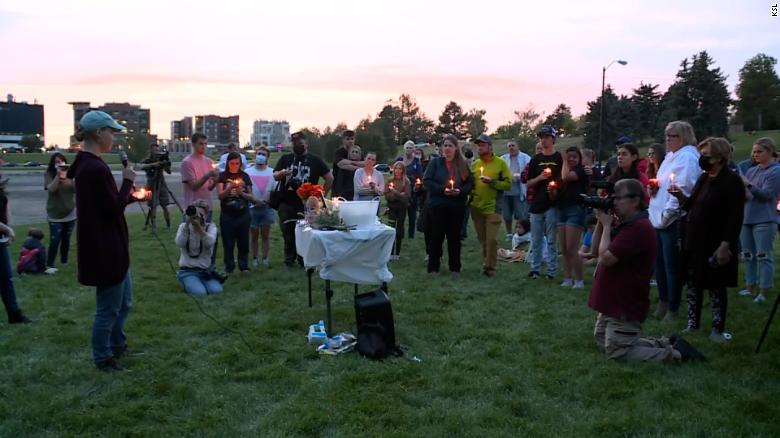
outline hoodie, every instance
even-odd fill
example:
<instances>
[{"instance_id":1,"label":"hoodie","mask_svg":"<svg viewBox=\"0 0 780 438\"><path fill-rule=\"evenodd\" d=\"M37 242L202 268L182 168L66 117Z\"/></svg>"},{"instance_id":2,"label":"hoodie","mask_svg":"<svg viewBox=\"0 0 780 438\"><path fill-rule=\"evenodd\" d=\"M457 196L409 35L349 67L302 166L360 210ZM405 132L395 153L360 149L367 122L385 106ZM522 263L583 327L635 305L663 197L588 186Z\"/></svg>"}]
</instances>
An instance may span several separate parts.
<instances>
[{"instance_id":1,"label":"hoodie","mask_svg":"<svg viewBox=\"0 0 780 438\"><path fill-rule=\"evenodd\" d=\"M75 180L76 207L78 212L77 229L77 245L78 279L81 284L89 286L108 287L116 285L124 279L129 268L129 243L127 226L124 215L125 206L130 202L133 182L125 178L119 190L108 166L101 158L88 151L79 151L66 176Z\"/></svg>"}]
</instances>

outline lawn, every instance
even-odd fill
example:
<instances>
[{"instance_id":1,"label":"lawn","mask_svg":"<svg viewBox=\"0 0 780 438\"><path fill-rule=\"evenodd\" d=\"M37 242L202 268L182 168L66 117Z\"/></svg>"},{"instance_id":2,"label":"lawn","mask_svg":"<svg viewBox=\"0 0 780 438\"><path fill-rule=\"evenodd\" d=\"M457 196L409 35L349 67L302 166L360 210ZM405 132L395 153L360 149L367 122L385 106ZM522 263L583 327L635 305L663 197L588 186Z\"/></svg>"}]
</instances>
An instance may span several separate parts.
<instances>
[{"instance_id":1,"label":"lawn","mask_svg":"<svg viewBox=\"0 0 780 438\"><path fill-rule=\"evenodd\" d=\"M321 357L305 341L308 325L325 317L321 280L316 279L314 308L307 307L304 272L281 270L281 238L277 227L272 230L272 267L230 277L224 294L199 300L205 311L231 329L242 333L252 348L201 314L193 299L182 293L167 260L175 264L179 256L172 243L173 231L161 231L167 254L149 232L142 231L141 216L129 216L135 304L127 326L130 348L145 354L124 360L129 372L107 375L91 365L89 342L95 290L77 284L73 263L54 276L24 276L15 280L21 305L36 322L26 326L1 324L0 346L3 377L0 381L0 436L237 436L436 436L605 435L777 436L780 432L780 322L776 321L761 355L752 353L771 306L754 304L732 292L728 326L735 338L729 345L715 345L708 340L709 312L705 302L705 333L688 338L710 358L709 362L662 365L606 362L590 337L595 315L586 305L587 292L561 289L556 281L526 279L526 265L501 264L497 278L487 280L479 274L479 247L471 231L464 249L464 275L456 282L447 275L425 275L422 236L404 242L403 258L390 266L396 277L389 286L398 337L406 356L375 363L353 353L337 357ZM338 284L334 301L334 328L355 331L351 286ZM644 329L653 336L681 330L685 323L646 322ZM24 236L27 227L18 227L17 235ZM11 250L18 257L18 241Z\"/></svg>"}]
</instances>

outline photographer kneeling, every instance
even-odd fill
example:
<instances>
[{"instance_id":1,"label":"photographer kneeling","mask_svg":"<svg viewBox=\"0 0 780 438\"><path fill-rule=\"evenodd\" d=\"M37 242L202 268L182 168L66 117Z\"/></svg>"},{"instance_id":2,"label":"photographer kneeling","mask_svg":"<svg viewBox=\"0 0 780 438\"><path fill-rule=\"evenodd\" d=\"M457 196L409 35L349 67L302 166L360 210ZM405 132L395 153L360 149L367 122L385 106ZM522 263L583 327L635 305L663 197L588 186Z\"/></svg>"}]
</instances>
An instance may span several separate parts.
<instances>
[{"instance_id":1,"label":"photographer kneeling","mask_svg":"<svg viewBox=\"0 0 780 438\"><path fill-rule=\"evenodd\" d=\"M214 294L224 292L219 277L210 269L212 252L216 242L217 234L217 226L205 220L208 216L208 204L202 200L198 200L186 208L186 221L180 225L175 240L176 245L180 248L181 252L177 277L186 293L197 295Z\"/></svg>"},{"instance_id":2,"label":"photographer kneeling","mask_svg":"<svg viewBox=\"0 0 780 438\"><path fill-rule=\"evenodd\" d=\"M657 250L655 231L649 220L647 211L647 194L637 179L623 179L615 184L613 201L610 209L615 214L599 209L593 210L604 229L599 247L599 263L587 305L598 312L594 335L597 345L611 359L623 359L631 361L668 362L684 359L703 359L702 355L683 339L653 338L640 338L641 324L646 318L649 310L649 284L653 271ZM594 208L608 206L596 204ZM614 228L615 215L618 222ZM592 200L586 199L586 206Z\"/></svg>"}]
</instances>

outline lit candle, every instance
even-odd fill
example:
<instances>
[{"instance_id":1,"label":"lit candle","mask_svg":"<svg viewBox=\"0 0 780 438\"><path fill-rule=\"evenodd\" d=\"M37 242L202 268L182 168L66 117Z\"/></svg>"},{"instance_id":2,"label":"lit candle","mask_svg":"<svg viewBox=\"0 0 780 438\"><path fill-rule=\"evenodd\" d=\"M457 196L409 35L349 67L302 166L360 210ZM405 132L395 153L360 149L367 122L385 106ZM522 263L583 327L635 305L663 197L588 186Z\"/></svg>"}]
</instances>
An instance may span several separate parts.
<instances>
[{"instance_id":1,"label":"lit candle","mask_svg":"<svg viewBox=\"0 0 780 438\"><path fill-rule=\"evenodd\" d=\"M151 195L151 190L148 191L144 188L142 188L133 193L133 197L137 200L143 200L147 198L147 196Z\"/></svg>"},{"instance_id":2,"label":"lit candle","mask_svg":"<svg viewBox=\"0 0 780 438\"><path fill-rule=\"evenodd\" d=\"M549 190L553 190L557 189L557 185L556 181L552 180L554 181L550 181L550 183L548 185Z\"/></svg>"},{"instance_id":3,"label":"lit candle","mask_svg":"<svg viewBox=\"0 0 780 438\"><path fill-rule=\"evenodd\" d=\"M338 209L340 202L338 198L332 198L332 206L334 210Z\"/></svg>"},{"instance_id":4,"label":"lit candle","mask_svg":"<svg viewBox=\"0 0 780 438\"><path fill-rule=\"evenodd\" d=\"M369 185L372 181L372 179L371 175L368 175L367 177Z\"/></svg>"},{"instance_id":5,"label":"lit candle","mask_svg":"<svg viewBox=\"0 0 780 438\"><path fill-rule=\"evenodd\" d=\"M650 178L652 179L649 179L649 185L652 187L657 188L658 186L658 179L654 178Z\"/></svg>"},{"instance_id":6,"label":"lit candle","mask_svg":"<svg viewBox=\"0 0 780 438\"><path fill-rule=\"evenodd\" d=\"M449 188L452 190L454 190L454 181L455 180L451 179L449 181L451 187Z\"/></svg>"},{"instance_id":7,"label":"lit candle","mask_svg":"<svg viewBox=\"0 0 780 438\"><path fill-rule=\"evenodd\" d=\"M545 168L544 171L543 171L545 175L549 177L550 175L551 177L552 171L550 168Z\"/></svg>"},{"instance_id":8,"label":"lit candle","mask_svg":"<svg viewBox=\"0 0 780 438\"><path fill-rule=\"evenodd\" d=\"M419 185L421 184L421 180L418 176L416 179L416 184Z\"/></svg>"},{"instance_id":9,"label":"lit candle","mask_svg":"<svg viewBox=\"0 0 780 438\"><path fill-rule=\"evenodd\" d=\"M674 183L675 178L675 174L673 173L672 173L669 175L670 183Z\"/></svg>"},{"instance_id":10,"label":"lit candle","mask_svg":"<svg viewBox=\"0 0 780 438\"><path fill-rule=\"evenodd\" d=\"M395 187L394 182L390 181L388 186L390 190L394 190Z\"/></svg>"},{"instance_id":11,"label":"lit candle","mask_svg":"<svg viewBox=\"0 0 780 438\"><path fill-rule=\"evenodd\" d=\"M484 167L482 166L480 166L480 175L481 177L484 176Z\"/></svg>"}]
</instances>

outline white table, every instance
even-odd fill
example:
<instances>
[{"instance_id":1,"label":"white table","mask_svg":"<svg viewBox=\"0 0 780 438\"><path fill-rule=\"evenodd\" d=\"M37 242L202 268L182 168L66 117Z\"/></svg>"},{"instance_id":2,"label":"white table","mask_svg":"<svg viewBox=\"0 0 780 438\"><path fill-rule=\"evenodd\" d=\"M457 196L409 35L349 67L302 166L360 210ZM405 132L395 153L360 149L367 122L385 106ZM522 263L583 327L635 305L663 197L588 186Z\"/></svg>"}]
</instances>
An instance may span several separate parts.
<instances>
[{"instance_id":1,"label":"white table","mask_svg":"<svg viewBox=\"0 0 780 438\"><path fill-rule=\"evenodd\" d=\"M296 247L297 253L303 257L309 280L309 303L311 307L311 275L315 267L319 269L319 276L325 280L325 289L328 325L327 334L332 335L331 300L333 293L329 281L339 281L353 283L356 289L358 284L382 284L384 288L394 277L387 267L395 240L395 229L382 224L370 227L346 231L325 231L313 229L303 221L299 221L295 228Z\"/></svg>"}]
</instances>

